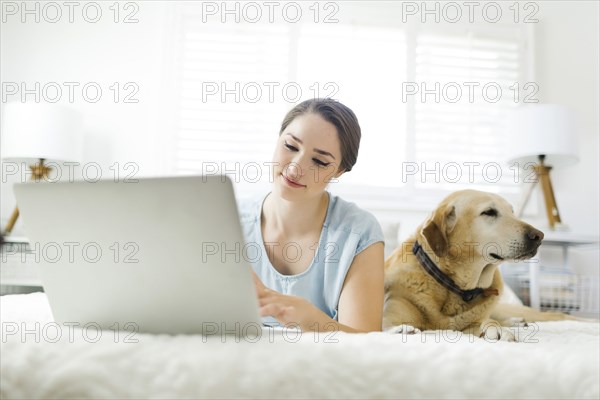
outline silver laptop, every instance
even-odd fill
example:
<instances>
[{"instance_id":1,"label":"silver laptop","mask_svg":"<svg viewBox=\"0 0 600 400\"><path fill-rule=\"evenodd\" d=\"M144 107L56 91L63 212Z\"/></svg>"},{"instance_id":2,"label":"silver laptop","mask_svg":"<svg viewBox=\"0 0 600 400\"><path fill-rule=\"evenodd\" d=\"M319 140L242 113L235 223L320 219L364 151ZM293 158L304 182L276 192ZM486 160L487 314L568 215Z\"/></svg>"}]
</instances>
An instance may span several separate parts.
<instances>
[{"instance_id":1,"label":"silver laptop","mask_svg":"<svg viewBox=\"0 0 600 400\"><path fill-rule=\"evenodd\" d=\"M252 334L262 326L249 263L244 253L245 245L231 180L224 176L187 176L183 177L139 179L134 183L108 181L16 184L14 189L33 257L41 266L43 284L56 322L61 324L92 325L103 328L153 333L224 333L240 335Z\"/></svg>"}]
</instances>

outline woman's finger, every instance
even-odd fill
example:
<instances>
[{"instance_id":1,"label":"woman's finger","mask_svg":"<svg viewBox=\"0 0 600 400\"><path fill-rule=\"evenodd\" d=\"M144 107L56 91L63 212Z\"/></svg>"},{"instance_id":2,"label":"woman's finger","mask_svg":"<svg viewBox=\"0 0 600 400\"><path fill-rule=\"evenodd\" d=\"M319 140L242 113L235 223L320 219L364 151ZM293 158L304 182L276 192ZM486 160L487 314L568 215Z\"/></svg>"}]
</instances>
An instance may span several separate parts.
<instances>
[{"instance_id":1,"label":"woman's finger","mask_svg":"<svg viewBox=\"0 0 600 400\"><path fill-rule=\"evenodd\" d=\"M283 307L279 304L274 303L270 303L270 304L265 305L260 308L260 313L261 317L270 316L277 318L282 311Z\"/></svg>"},{"instance_id":2,"label":"woman's finger","mask_svg":"<svg viewBox=\"0 0 600 400\"><path fill-rule=\"evenodd\" d=\"M283 323L288 323L290 318L293 314L294 310L294 306L287 306L282 304L276 303L271 303L266 305L265 305L260 308L260 313L261 317L271 316Z\"/></svg>"},{"instance_id":3,"label":"woman's finger","mask_svg":"<svg viewBox=\"0 0 600 400\"><path fill-rule=\"evenodd\" d=\"M281 296L275 295L267 295L265 296L259 297L259 305L265 305L271 303L283 303L282 300Z\"/></svg>"},{"instance_id":4,"label":"woman's finger","mask_svg":"<svg viewBox=\"0 0 600 400\"><path fill-rule=\"evenodd\" d=\"M258 289L262 289L267 288L258 276L254 271L252 268L251 270L254 283L257 288Z\"/></svg>"}]
</instances>

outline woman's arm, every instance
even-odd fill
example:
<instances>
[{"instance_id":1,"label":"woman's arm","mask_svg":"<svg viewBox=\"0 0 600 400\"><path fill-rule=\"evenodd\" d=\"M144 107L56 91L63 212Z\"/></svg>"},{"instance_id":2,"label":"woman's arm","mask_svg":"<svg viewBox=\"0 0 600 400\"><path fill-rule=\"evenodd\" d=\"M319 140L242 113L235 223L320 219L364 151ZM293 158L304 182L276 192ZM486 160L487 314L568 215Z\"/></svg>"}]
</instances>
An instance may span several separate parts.
<instances>
[{"instance_id":1,"label":"woman's arm","mask_svg":"<svg viewBox=\"0 0 600 400\"><path fill-rule=\"evenodd\" d=\"M364 250L355 257L346 277L342 290L338 307L338 321L334 320L302 297L285 295L265 287L258 277L254 274L260 308L261 316L272 316L284 325L293 324L298 325L303 331L341 331L353 333L376 331L381 331L383 310L384 292L384 279L383 270L384 266L383 243L375 243Z\"/></svg>"},{"instance_id":2,"label":"woman's arm","mask_svg":"<svg viewBox=\"0 0 600 400\"><path fill-rule=\"evenodd\" d=\"M340 297L338 308L338 321L342 324L352 327L359 331L381 331L383 314L384 298L384 246L382 242L378 242L369 246L355 257L347 274Z\"/></svg>"}]
</instances>

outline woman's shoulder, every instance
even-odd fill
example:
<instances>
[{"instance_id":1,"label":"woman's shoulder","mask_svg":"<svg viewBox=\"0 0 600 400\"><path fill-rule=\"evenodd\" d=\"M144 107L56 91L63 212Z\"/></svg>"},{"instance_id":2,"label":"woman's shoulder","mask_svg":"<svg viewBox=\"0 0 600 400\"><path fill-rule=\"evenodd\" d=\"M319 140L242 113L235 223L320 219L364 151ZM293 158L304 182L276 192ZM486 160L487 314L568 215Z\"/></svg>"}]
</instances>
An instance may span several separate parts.
<instances>
[{"instance_id":1,"label":"woman's shoulder","mask_svg":"<svg viewBox=\"0 0 600 400\"><path fill-rule=\"evenodd\" d=\"M259 194L255 194L239 197L237 201L238 210L240 219L242 223L246 223L251 222L257 220L260 216L260 212L263 200L265 199L265 194L261 193Z\"/></svg>"},{"instance_id":2,"label":"woman's shoulder","mask_svg":"<svg viewBox=\"0 0 600 400\"><path fill-rule=\"evenodd\" d=\"M330 193L332 205L330 218L329 219L329 227L330 229L350 231L361 235L367 232L380 232L381 228L379 223L375 216L370 212L349 201L345 200L338 196Z\"/></svg>"}]
</instances>

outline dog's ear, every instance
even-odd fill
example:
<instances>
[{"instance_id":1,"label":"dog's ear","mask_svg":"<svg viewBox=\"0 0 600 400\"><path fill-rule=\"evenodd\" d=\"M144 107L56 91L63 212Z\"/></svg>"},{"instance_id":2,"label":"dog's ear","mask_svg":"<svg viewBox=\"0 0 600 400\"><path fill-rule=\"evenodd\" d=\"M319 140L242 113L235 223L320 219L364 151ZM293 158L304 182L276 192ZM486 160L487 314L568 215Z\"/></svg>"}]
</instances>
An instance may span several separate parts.
<instances>
[{"instance_id":1,"label":"dog's ear","mask_svg":"<svg viewBox=\"0 0 600 400\"><path fill-rule=\"evenodd\" d=\"M422 229L421 233L426 240L430 247L435 252L436 256L441 258L446 256L449 248L448 235L452 230L456 223L456 214L454 206L439 207L426 223Z\"/></svg>"}]
</instances>

